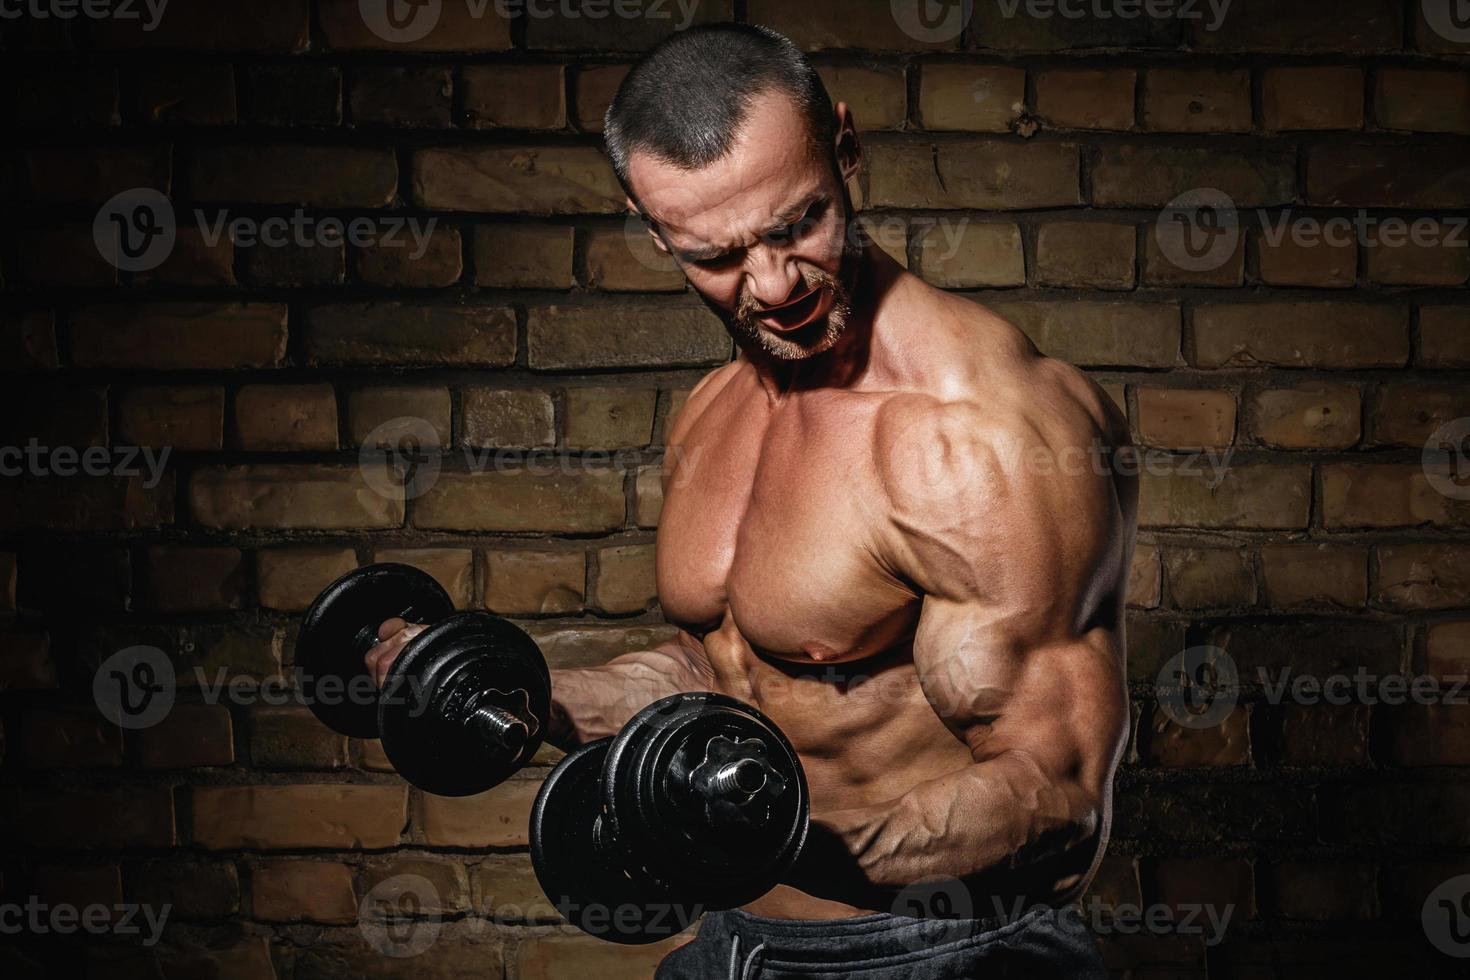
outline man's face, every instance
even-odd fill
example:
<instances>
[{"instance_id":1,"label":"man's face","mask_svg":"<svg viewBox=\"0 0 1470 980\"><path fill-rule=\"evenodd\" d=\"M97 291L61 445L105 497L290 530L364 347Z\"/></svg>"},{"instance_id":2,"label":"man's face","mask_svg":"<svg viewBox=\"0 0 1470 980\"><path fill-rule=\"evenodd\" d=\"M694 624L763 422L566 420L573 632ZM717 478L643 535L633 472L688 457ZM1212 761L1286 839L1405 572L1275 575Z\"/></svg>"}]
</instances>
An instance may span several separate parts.
<instances>
[{"instance_id":1,"label":"man's face","mask_svg":"<svg viewBox=\"0 0 1470 980\"><path fill-rule=\"evenodd\" d=\"M672 254L693 286L742 342L782 359L795 360L829 350L841 334L850 314L850 288L858 247L847 229L851 210L844 183L832 166L830 147L820 157L811 146L809 125L788 95L773 92L756 99L727 157L697 171L687 171L642 152L632 155L628 176L659 247ZM849 176L858 166L854 159L840 164ZM838 114L848 120L844 106Z\"/></svg>"}]
</instances>

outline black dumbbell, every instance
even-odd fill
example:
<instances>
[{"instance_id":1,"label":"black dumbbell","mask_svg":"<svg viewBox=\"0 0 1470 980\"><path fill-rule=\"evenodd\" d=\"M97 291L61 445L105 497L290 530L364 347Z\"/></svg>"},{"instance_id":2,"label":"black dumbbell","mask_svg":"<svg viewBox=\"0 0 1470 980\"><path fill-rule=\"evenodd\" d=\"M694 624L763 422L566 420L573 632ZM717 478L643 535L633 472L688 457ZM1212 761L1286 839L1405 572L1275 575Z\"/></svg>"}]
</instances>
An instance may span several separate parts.
<instances>
[{"instance_id":1,"label":"black dumbbell","mask_svg":"<svg viewBox=\"0 0 1470 980\"><path fill-rule=\"evenodd\" d=\"M334 730L358 738L379 737L390 763L410 783L438 796L466 796L489 789L522 768L538 749L550 710L550 673L536 643L514 624L483 612L456 613L450 596L432 577L412 566L382 562L344 574L318 596L306 614L295 645L295 662L304 699L317 717ZM363 660L377 640L378 625L394 617L428 626L403 647L378 692Z\"/></svg>"},{"instance_id":2,"label":"black dumbbell","mask_svg":"<svg viewBox=\"0 0 1470 980\"><path fill-rule=\"evenodd\" d=\"M706 909L726 909L745 904L768 892L793 865L805 841L810 817L805 775L796 752L778 728L756 708L724 695L701 691L663 698L637 714L616 736L582 746L563 759L544 782L533 807L530 830L533 863L542 889L569 922L597 937L627 945L654 942L684 930Z\"/></svg>"}]
</instances>

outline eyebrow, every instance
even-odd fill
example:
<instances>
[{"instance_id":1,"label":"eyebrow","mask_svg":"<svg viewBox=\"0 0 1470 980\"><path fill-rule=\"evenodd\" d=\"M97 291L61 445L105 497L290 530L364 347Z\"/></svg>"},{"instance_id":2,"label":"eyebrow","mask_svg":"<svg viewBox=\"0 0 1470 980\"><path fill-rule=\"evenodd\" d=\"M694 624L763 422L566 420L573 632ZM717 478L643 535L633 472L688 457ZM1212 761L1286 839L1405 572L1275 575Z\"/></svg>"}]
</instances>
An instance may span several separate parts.
<instances>
[{"instance_id":1,"label":"eyebrow","mask_svg":"<svg viewBox=\"0 0 1470 980\"><path fill-rule=\"evenodd\" d=\"M815 191L780 209L773 223L755 237L763 237L799 220L815 205L827 199L827 195L822 191ZM691 262L707 261L729 253L734 248L713 244L709 244L692 248L675 250L680 259Z\"/></svg>"}]
</instances>

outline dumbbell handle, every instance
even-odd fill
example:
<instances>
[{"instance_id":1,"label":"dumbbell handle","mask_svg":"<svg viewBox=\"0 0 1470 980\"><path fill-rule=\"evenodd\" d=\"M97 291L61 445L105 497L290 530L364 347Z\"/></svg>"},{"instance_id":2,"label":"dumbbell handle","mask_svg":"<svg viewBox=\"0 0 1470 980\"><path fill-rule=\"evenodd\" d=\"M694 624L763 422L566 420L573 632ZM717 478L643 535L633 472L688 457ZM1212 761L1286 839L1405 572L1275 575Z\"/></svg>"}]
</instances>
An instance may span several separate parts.
<instances>
[{"instance_id":1,"label":"dumbbell handle","mask_svg":"<svg viewBox=\"0 0 1470 980\"><path fill-rule=\"evenodd\" d=\"M480 736L484 743L493 750L510 752L513 757L518 756L531 736L531 729L527 722L511 712L487 703L478 707L471 713L467 721Z\"/></svg>"}]
</instances>

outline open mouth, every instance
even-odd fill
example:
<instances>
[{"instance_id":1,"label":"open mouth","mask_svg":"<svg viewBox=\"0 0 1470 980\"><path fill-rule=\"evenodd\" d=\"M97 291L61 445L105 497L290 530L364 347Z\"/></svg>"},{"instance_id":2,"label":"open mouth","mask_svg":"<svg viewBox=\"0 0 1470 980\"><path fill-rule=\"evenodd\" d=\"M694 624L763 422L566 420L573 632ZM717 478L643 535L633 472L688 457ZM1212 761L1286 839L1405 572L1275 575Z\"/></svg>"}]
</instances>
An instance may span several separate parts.
<instances>
[{"instance_id":1,"label":"open mouth","mask_svg":"<svg viewBox=\"0 0 1470 980\"><path fill-rule=\"evenodd\" d=\"M758 316L761 323L770 329L779 332L788 332L800 329L816 319L822 310L827 292L826 288L818 286L802 296L784 305L759 312Z\"/></svg>"}]
</instances>

